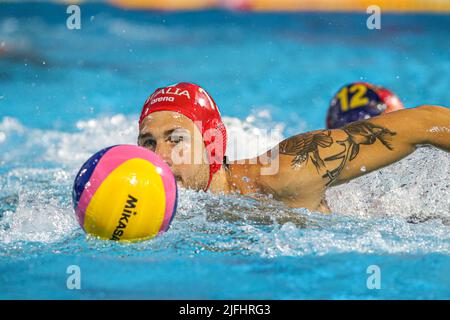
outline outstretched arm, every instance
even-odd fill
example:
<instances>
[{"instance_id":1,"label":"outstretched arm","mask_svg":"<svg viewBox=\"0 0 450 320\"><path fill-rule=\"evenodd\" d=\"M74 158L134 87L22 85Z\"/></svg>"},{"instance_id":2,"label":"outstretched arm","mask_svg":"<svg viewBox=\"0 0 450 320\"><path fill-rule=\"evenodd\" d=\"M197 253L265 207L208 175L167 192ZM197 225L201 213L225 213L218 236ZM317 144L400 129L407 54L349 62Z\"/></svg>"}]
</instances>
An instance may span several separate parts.
<instances>
[{"instance_id":1,"label":"outstretched arm","mask_svg":"<svg viewBox=\"0 0 450 320\"><path fill-rule=\"evenodd\" d=\"M284 185L275 186L281 196L295 197L295 193L300 193L299 197L303 197L310 191L316 193L322 191L327 187L342 183L398 161L413 152L420 145L431 145L444 150L450 152L450 109L436 106L422 106L417 108L398 111L366 120L352 123L340 129L314 131L294 136L285 140L279 144L279 173L266 181L283 181Z\"/></svg>"}]
</instances>

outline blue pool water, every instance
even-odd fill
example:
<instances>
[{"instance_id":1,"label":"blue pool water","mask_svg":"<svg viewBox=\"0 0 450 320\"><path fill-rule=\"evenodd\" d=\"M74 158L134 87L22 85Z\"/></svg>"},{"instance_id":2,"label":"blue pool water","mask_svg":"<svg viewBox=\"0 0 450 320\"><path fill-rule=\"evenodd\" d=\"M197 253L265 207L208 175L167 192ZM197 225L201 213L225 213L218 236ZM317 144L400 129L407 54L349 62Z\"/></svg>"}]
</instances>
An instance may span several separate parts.
<instances>
[{"instance_id":1,"label":"blue pool water","mask_svg":"<svg viewBox=\"0 0 450 320\"><path fill-rule=\"evenodd\" d=\"M449 105L450 43L450 15L383 15L381 31L368 31L364 14L258 14L217 11L176 13L124 11L101 4L81 4L82 30L67 30L65 5L44 4L0 4L0 298L49 298L88 299L135 298L171 299L182 298L229 299L367 299L450 298L450 155L441 151L424 147L397 164L328 191L327 197L334 214L326 216L300 209L289 209L278 203L262 204L244 197L212 195L180 189L178 213L169 232L153 240L134 244L122 244L102 241L86 236L78 226L71 205L71 186L78 168L94 152L109 145L136 142L138 113L147 96L158 86L180 81L191 81L203 85L218 102L231 136L229 148L231 158L250 156L292 134L322 127L330 98L344 83L360 80L383 84L397 93L409 108L423 103ZM66 284L69 265L78 265L81 271L81 290L69 290ZM381 290L369 290L367 268L375 264L381 269ZM250 144L258 136L260 145Z\"/></svg>"}]
</instances>

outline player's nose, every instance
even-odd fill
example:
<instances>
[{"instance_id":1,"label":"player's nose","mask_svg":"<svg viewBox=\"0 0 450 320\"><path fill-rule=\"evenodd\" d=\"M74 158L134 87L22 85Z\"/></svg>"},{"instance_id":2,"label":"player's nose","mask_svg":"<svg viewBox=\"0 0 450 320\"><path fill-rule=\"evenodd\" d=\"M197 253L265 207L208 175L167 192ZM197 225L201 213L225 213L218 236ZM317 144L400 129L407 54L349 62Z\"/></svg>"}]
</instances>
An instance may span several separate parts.
<instances>
[{"instance_id":1,"label":"player's nose","mask_svg":"<svg viewBox=\"0 0 450 320\"><path fill-rule=\"evenodd\" d=\"M173 163L172 154L172 150L170 146L163 142L159 143L158 143L155 151L169 166L170 167L171 167Z\"/></svg>"}]
</instances>

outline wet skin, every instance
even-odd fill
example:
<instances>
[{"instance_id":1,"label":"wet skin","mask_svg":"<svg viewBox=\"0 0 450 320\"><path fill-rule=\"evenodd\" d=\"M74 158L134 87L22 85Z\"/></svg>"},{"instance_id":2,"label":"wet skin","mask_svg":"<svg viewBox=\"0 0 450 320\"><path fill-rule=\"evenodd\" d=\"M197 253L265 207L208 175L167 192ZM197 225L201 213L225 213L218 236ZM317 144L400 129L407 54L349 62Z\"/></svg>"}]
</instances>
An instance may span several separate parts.
<instances>
[{"instance_id":1,"label":"wet skin","mask_svg":"<svg viewBox=\"0 0 450 320\"><path fill-rule=\"evenodd\" d=\"M446 151L450 152L450 109L437 106L422 106L412 109L401 110L366 120L352 123L340 129L313 131L290 137L258 157L240 160L222 167L213 177L210 187L212 193L237 193L254 197L269 195L291 207L304 207L312 211L330 212L324 200L324 193L327 188L343 183L398 161L411 153L420 145L431 145ZM160 111L149 115L141 124L139 133L138 144L158 153L170 166L178 182L184 187L199 190L206 189L209 175L209 167L205 149L200 132L191 120L179 113L168 111ZM186 159L185 163L180 163L180 155ZM193 159L204 159L194 163Z\"/></svg>"}]
</instances>

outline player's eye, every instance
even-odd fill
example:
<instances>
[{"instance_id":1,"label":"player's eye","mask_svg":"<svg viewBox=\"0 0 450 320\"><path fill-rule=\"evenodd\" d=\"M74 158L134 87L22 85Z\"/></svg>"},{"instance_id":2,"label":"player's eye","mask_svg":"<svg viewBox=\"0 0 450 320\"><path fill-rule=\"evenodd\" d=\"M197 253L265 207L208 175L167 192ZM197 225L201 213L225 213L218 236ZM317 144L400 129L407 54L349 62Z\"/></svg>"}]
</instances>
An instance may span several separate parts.
<instances>
[{"instance_id":1,"label":"player's eye","mask_svg":"<svg viewBox=\"0 0 450 320\"><path fill-rule=\"evenodd\" d=\"M148 149L155 150L156 148L156 144L157 144L155 140L151 139L146 139L141 143L141 147L142 146L146 148L150 148Z\"/></svg>"},{"instance_id":2,"label":"player's eye","mask_svg":"<svg viewBox=\"0 0 450 320\"><path fill-rule=\"evenodd\" d=\"M169 137L169 141L172 143L176 143L175 144L180 142L183 141L183 136L179 135L172 135Z\"/></svg>"}]
</instances>

